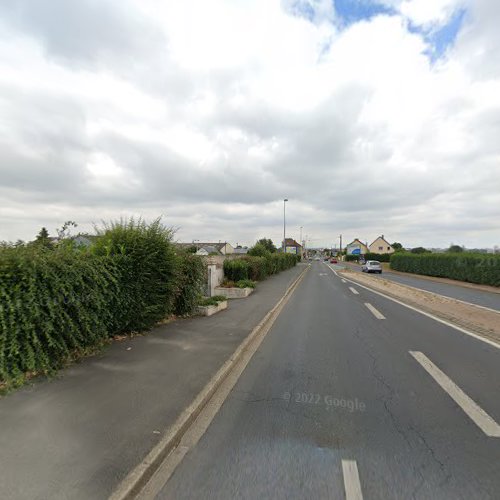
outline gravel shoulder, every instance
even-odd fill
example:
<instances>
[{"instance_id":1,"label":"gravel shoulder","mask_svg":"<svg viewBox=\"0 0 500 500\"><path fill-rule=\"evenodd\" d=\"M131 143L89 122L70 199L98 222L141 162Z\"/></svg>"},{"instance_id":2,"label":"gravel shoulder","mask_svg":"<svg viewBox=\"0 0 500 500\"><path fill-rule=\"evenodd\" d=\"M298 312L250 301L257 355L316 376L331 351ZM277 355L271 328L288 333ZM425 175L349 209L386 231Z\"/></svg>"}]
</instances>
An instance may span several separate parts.
<instances>
[{"instance_id":1,"label":"gravel shoulder","mask_svg":"<svg viewBox=\"0 0 500 500\"><path fill-rule=\"evenodd\" d=\"M495 311L461 301L418 289L381 278L362 274L347 269L342 271L337 271L339 275L365 285L408 304L446 320L500 344L500 312Z\"/></svg>"}]
</instances>

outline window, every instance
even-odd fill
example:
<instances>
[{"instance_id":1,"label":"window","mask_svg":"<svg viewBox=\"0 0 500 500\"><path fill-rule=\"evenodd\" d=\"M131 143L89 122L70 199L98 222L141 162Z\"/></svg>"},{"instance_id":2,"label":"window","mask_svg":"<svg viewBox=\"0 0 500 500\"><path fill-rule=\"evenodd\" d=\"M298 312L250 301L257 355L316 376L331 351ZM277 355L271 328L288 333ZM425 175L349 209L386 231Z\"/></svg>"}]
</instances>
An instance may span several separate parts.
<instances>
[{"instance_id":1,"label":"window","mask_svg":"<svg viewBox=\"0 0 500 500\"><path fill-rule=\"evenodd\" d=\"M390 251L391 247L389 246L388 245L387 250Z\"/></svg>"},{"instance_id":2,"label":"window","mask_svg":"<svg viewBox=\"0 0 500 500\"><path fill-rule=\"evenodd\" d=\"M378 248L379 251L382 251L383 249L382 245L381 247L380 245Z\"/></svg>"}]
</instances>

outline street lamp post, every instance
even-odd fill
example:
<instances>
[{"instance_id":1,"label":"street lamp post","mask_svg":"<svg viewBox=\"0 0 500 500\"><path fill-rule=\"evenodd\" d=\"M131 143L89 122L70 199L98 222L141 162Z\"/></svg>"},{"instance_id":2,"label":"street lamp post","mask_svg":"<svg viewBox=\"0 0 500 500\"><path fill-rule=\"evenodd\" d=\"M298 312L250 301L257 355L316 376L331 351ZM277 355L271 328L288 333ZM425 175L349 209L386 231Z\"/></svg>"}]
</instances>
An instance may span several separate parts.
<instances>
[{"instance_id":1,"label":"street lamp post","mask_svg":"<svg viewBox=\"0 0 500 500\"><path fill-rule=\"evenodd\" d=\"M288 202L288 198L283 200L284 206L283 225L283 249L283 253L286 253L286 202Z\"/></svg>"},{"instance_id":2,"label":"street lamp post","mask_svg":"<svg viewBox=\"0 0 500 500\"><path fill-rule=\"evenodd\" d=\"M303 258L304 250L304 243L302 239L302 232L303 226L300 226L300 238L301 252L301 259Z\"/></svg>"}]
</instances>

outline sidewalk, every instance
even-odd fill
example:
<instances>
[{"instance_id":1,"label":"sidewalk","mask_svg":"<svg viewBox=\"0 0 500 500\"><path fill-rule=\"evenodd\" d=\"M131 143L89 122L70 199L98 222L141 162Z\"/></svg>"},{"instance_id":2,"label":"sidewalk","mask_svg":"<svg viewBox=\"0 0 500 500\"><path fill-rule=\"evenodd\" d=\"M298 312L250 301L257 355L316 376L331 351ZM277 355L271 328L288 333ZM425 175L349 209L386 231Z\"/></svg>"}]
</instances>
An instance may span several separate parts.
<instances>
[{"instance_id":1,"label":"sidewalk","mask_svg":"<svg viewBox=\"0 0 500 500\"><path fill-rule=\"evenodd\" d=\"M237 347L281 297L305 267L302 263L294 268L274 276L259 284L255 292L245 299L231 301L227 310L210 317L198 317L178 321L156 328L145 336L114 343L102 354L90 358L65 370L54 380L42 380L0 399L0 499L106 499L120 482L146 455Z\"/></svg>"}]
</instances>

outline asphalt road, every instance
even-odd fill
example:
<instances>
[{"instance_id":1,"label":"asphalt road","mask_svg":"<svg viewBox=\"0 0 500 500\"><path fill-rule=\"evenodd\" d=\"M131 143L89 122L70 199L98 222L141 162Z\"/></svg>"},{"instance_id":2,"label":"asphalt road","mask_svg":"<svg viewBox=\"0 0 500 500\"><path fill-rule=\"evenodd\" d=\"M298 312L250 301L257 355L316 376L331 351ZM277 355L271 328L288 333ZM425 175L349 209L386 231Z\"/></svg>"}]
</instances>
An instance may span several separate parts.
<instances>
[{"instance_id":1,"label":"asphalt road","mask_svg":"<svg viewBox=\"0 0 500 500\"><path fill-rule=\"evenodd\" d=\"M352 284L344 283L322 263L313 263L309 272L286 306L196 447L188 453L157 497L161 499L306 498L344 499L348 490L348 499L499 499L500 492L500 350ZM467 396L485 412L478 410ZM385 319L377 319L376 313L382 314Z\"/></svg>"},{"instance_id":2,"label":"asphalt road","mask_svg":"<svg viewBox=\"0 0 500 500\"><path fill-rule=\"evenodd\" d=\"M399 283L432 292L493 309L500 310L500 293L497 293L474 289L456 285L423 279L416 276L409 276L396 274L389 271L385 271L380 275L371 273L370 275L393 281ZM352 265L348 268L361 273L361 267Z\"/></svg>"}]
</instances>

